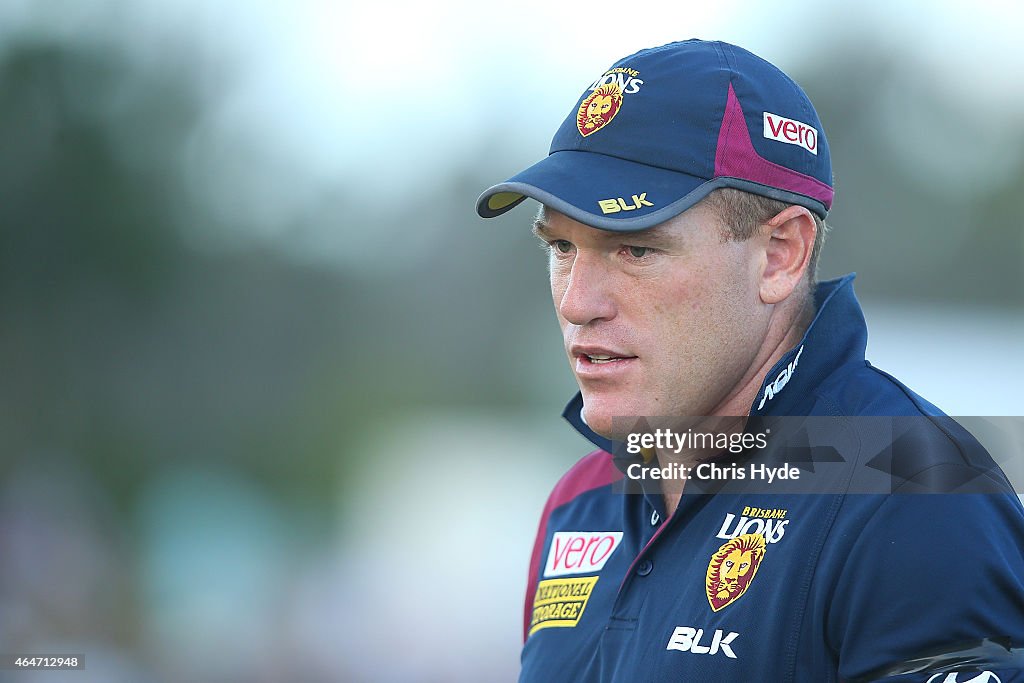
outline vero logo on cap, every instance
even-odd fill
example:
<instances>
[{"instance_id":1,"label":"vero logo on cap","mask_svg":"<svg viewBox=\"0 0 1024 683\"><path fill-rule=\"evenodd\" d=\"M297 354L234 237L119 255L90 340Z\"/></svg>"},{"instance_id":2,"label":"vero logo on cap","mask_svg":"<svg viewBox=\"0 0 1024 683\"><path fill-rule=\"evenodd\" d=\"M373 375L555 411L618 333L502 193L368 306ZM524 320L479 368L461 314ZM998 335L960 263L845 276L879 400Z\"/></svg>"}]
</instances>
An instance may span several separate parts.
<instances>
[{"instance_id":1,"label":"vero logo on cap","mask_svg":"<svg viewBox=\"0 0 1024 683\"><path fill-rule=\"evenodd\" d=\"M762 135L766 138L789 144L794 144L802 147L817 156L818 140L818 132L813 126L768 112L764 112L763 117L764 126Z\"/></svg>"}]
</instances>

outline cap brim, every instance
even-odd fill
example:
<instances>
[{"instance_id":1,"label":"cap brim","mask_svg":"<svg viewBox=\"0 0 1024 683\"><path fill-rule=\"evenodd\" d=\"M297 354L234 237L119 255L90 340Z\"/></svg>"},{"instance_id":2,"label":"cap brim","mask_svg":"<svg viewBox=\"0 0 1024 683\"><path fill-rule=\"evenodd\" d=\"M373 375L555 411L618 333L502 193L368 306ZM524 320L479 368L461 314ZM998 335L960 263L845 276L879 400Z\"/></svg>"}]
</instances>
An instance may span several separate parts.
<instances>
[{"instance_id":1,"label":"cap brim","mask_svg":"<svg viewBox=\"0 0 1024 683\"><path fill-rule=\"evenodd\" d=\"M614 231L638 231L652 227L671 219L694 205L723 183L592 152L568 150L556 152L504 182L488 189L478 198L477 211L481 217L490 218L503 214L529 197L575 220L595 228Z\"/></svg>"}]
</instances>

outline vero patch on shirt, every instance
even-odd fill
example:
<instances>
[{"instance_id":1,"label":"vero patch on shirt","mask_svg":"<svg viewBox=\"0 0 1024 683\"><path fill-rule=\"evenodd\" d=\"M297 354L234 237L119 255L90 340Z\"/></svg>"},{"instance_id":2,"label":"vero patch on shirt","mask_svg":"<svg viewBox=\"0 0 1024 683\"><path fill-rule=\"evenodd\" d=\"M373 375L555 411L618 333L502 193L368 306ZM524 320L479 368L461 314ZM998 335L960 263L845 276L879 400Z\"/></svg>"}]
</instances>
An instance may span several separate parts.
<instances>
[{"instance_id":1,"label":"vero patch on shirt","mask_svg":"<svg viewBox=\"0 0 1024 683\"><path fill-rule=\"evenodd\" d=\"M556 577L576 574L600 572L621 541L623 533L619 531L568 532L554 532L544 570L543 577Z\"/></svg>"}]
</instances>

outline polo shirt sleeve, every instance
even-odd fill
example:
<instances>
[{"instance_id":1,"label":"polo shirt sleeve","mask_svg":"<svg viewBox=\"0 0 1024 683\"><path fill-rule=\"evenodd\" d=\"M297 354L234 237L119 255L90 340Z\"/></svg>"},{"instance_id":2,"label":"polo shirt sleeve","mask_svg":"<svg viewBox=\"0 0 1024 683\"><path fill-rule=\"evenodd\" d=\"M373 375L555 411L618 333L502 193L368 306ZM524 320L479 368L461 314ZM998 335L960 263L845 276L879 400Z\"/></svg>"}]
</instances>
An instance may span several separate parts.
<instances>
[{"instance_id":1,"label":"polo shirt sleeve","mask_svg":"<svg viewBox=\"0 0 1024 683\"><path fill-rule=\"evenodd\" d=\"M1024 683L1024 611L1024 510L1015 494L894 494L885 496L854 541L835 582L825 624L826 639L838 661L840 680L850 683Z\"/></svg>"}]
</instances>

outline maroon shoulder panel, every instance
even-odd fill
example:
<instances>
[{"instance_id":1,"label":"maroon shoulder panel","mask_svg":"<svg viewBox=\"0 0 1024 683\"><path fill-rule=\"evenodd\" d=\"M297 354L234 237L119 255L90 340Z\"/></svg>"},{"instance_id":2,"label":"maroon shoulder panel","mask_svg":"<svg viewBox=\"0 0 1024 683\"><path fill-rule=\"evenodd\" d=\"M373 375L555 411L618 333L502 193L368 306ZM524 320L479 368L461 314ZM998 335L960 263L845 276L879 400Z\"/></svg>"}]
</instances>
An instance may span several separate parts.
<instances>
[{"instance_id":1,"label":"maroon shoulder panel","mask_svg":"<svg viewBox=\"0 0 1024 683\"><path fill-rule=\"evenodd\" d=\"M623 476L620 470L616 468L610 454L602 450L597 450L579 460L558 482L550 495L542 513L531 557L529 574L524 607L524 643L528 634L539 571L540 556L542 552L546 536L546 530L551 513L557 508L573 500L584 493L610 484Z\"/></svg>"}]
</instances>

